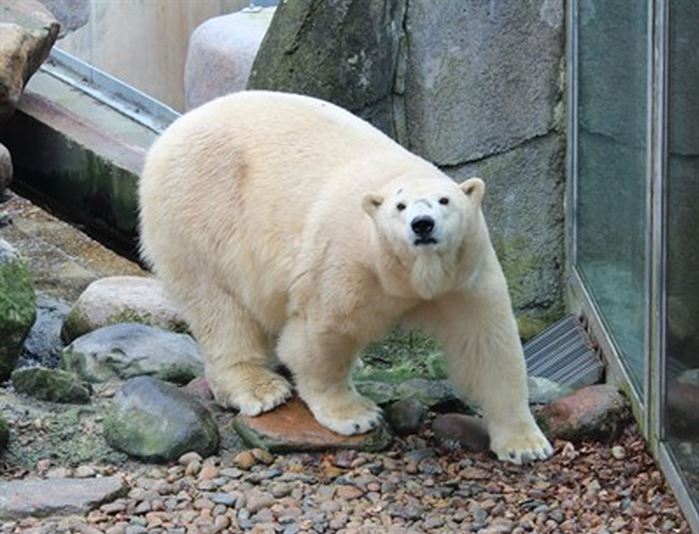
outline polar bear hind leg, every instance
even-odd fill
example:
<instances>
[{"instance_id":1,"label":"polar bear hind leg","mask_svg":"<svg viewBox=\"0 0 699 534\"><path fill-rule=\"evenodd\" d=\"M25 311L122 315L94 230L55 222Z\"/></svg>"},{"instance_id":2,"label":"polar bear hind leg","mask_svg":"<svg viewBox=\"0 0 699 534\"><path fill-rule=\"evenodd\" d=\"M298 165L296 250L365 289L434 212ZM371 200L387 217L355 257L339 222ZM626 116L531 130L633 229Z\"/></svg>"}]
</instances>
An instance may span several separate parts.
<instances>
[{"instance_id":1,"label":"polar bear hind leg","mask_svg":"<svg viewBox=\"0 0 699 534\"><path fill-rule=\"evenodd\" d=\"M243 415L256 415L272 409L286 401L291 395L291 387L287 380L274 371L268 337L263 328L231 292L214 284L212 276L203 281L203 276L189 284L183 284L181 278L176 286L194 288L185 295L176 295L195 336L201 347L204 360L207 380L218 403L223 406L239 409Z\"/></svg>"},{"instance_id":2,"label":"polar bear hind leg","mask_svg":"<svg viewBox=\"0 0 699 534\"><path fill-rule=\"evenodd\" d=\"M342 435L350 435L364 433L377 427L381 420L381 410L372 400L359 394L351 383L351 374L358 348L357 344L347 337L340 334L324 331L311 323L299 318L291 318L284 328L279 340L277 350L280 361L290 368L296 379L296 386L299 394L320 424Z\"/></svg>"}]
</instances>

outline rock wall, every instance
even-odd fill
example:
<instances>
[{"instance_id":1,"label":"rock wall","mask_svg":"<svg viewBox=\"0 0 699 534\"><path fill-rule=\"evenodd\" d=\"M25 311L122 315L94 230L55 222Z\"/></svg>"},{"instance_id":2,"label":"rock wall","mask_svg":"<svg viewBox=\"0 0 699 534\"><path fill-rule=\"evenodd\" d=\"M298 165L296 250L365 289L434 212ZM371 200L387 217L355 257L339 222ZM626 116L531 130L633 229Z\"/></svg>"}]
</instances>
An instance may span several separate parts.
<instances>
[{"instance_id":1,"label":"rock wall","mask_svg":"<svg viewBox=\"0 0 699 534\"><path fill-rule=\"evenodd\" d=\"M493 239L510 283L523 337L529 337L562 312L563 236L563 208L565 141L563 129L564 93L564 4L561 0L436 2L425 0L299 0L280 4L253 66L248 88L281 90L307 94L330 100L365 118L416 153L433 162L458 181L478 173L488 184L485 208Z\"/></svg>"}]
</instances>

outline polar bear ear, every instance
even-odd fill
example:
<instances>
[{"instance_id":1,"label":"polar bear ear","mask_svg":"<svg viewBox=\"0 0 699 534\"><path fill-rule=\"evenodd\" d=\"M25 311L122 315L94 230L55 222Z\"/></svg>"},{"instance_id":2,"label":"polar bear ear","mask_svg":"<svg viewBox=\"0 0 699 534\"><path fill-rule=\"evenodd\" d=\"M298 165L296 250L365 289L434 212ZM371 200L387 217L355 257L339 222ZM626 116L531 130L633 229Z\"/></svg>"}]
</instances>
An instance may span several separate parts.
<instances>
[{"instance_id":1,"label":"polar bear ear","mask_svg":"<svg viewBox=\"0 0 699 534\"><path fill-rule=\"evenodd\" d=\"M482 179L475 177L468 179L462 183L459 186L465 194L478 204L480 204L484 195L485 191L485 184Z\"/></svg>"},{"instance_id":2,"label":"polar bear ear","mask_svg":"<svg viewBox=\"0 0 699 534\"><path fill-rule=\"evenodd\" d=\"M362 202L362 208L368 215L372 216L381 205L383 202L383 197L377 193L368 193L363 196Z\"/></svg>"}]
</instances>

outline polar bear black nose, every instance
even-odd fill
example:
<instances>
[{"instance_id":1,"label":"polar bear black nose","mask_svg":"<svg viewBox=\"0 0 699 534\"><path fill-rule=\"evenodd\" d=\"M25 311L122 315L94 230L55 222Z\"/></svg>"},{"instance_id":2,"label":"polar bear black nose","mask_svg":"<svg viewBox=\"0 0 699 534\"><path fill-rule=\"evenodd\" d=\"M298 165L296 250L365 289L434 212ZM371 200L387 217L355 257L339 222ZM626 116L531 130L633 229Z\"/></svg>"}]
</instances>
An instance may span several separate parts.
<instances>
[{"instance_id":1,"label":"polar bear black nose","mask_svg":"<svg viewBox=\"0 0 699 534\"><path fill-rule=\"evenodd\" d=\"M434 227L434 219L429 216L419 216L414 218L411 222L411 227L415 234L421 237L427 237L432 231Z\"/></svg>"}]
</instances>

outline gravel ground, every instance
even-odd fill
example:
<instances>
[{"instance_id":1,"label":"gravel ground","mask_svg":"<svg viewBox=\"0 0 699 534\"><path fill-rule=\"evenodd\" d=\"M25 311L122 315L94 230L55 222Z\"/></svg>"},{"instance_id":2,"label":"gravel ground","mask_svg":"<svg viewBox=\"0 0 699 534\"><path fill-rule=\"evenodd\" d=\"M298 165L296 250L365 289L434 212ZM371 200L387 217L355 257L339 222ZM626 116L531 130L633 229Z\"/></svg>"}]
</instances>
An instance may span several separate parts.
<instances>
[{"instance_id":1,"label":"gravel ground","mask_svg":"<svg viewBox=\"0 0 699 534\"><path fill-rule=\"evenodd\" d=\"M576 446L564 441L556 442L556 455L550 461L522 467L503 464L484 454L441 448L434 443L428 429L421 435L398 440L390 451L380 454L345 452L334 454L291 454L274 457L262 450L246 451L226 460L216 457L202 459L193 452L181 458L179 463L124 472L112 466L81 466L73 470L38 465L44 477L77 476L85 477L122 472L131 486L128 496L105 505L83 517L38 520L31 518L2 525L0 532L67 532L125 534L151 533L280 532L405 533L409 532L546 533L631 533L690 532L674 498L634 426L629 428L617 442L605 444L589 442Z\"/></svg>"}]
</instances>

